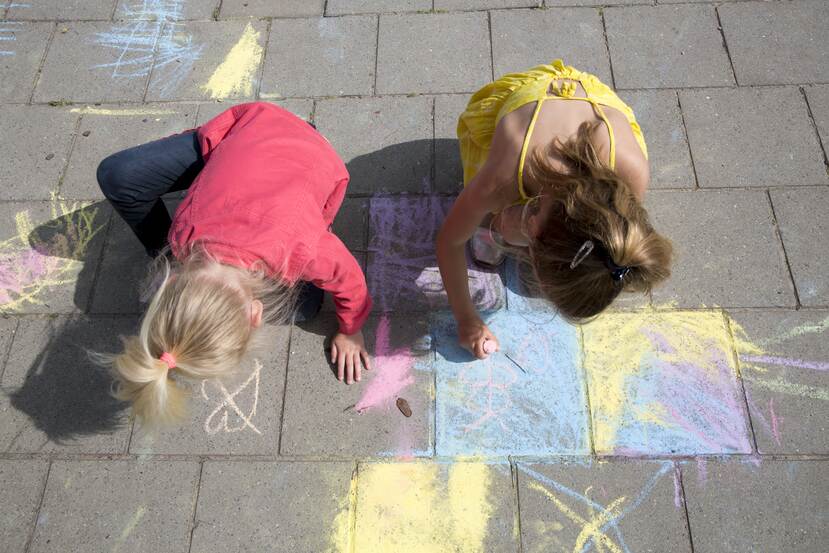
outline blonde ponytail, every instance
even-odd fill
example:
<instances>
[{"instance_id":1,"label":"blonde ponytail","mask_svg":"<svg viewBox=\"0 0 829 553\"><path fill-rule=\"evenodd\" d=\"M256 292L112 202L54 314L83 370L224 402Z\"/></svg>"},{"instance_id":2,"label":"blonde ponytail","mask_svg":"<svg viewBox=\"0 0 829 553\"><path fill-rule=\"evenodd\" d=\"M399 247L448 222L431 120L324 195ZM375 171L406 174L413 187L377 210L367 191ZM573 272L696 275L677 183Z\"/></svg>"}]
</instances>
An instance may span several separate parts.
<instances>
[{"instance_id":1,"label":"blonde ponytail","mask_svg":"<svg viewBox=\"0 0 829 553\"><path fill-rule=\"evenodd\" d=\"M124 350L121 354L104 359L110 366L116 381L115 397L132 404L133 414L149 427L182 420L186 414L187 392L177 380L181 378L199 380L225 377L235 371L254 340L255 329L251 323L250 306L254 298L264 302L264 319L281 323L290 313L295 295L292 287L268 278L263 272L223 265L202 251L195 250L181 263L172 268L164 258L155 268L157 286L143 318L138 335L123 339ZM175 358L175 363L162 360L165 352Z\"/></svg>"}]
</instances>

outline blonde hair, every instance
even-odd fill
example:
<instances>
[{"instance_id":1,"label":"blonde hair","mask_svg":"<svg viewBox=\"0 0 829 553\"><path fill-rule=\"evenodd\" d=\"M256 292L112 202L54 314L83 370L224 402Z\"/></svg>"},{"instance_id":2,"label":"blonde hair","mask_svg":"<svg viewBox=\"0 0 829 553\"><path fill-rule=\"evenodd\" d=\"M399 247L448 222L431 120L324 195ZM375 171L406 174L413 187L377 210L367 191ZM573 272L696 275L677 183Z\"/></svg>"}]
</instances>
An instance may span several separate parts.
<instances>
[{"instance_id":1,"label":"blonde hair","mask_svg":"<svg viewBox=\"0 0 829 553\"><path fill-rule=\"evenodd\" d=\"M295 296L293 287L268 277L263 270L238 268L220 263L201 249L195 249L181 262L169 262L164 255L158 257L147 283L159 282L143 318L138 335L122 339L125 350L120 354L106 358L116 380L115 396L132 404L133 413L148 427L178 421L185 417L187 392L171 377L171 370L178 376L199 380L225 377L234 372L253 343L256 330L251 323L249 305L254 298L263 302L263 318L271 322L282 322L290 316ZM175 367L171 369L160 357L166 352L175 358Z\"/></svg>"},{"instance_id":2,"label":"blonde hair","mask_svg":"<svg viewBox=\"0 0 829 553\"><path fill-rule=\"evenodd\" d=\"M653 286L669 277L672 258L672 243L653 229L646 210L636 198L627 182L600 159L589 137L598 124L588 122L581 125L575 137L565 142L554 140L547 149L534 152L525 168L524 181L552 198L552 207L541 232L530 240L528 255L537 288L570 320L583 320L596 315L608 307L622 290L648 293ZM571 263L584 243L589 240L595 244L595 249L572 269ZM621 280L614 279L610 269L614 266L630 268ZM567 172L558 171L551 162L552 157L563 159Z\"/></svg>"}]
</instances>

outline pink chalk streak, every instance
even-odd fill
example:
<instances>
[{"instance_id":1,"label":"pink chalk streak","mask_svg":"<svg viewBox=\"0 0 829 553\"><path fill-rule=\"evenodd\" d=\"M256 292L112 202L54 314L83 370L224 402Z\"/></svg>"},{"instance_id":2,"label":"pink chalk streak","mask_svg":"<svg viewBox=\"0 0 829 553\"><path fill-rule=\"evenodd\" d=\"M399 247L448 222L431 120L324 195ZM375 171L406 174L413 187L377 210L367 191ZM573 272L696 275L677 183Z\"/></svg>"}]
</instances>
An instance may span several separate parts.
<instances>
[{"instance_id":1,"label":"pink chalk streak","mask_svg":"<svg viewBox=\"0 0 829 553\"><path fill-rule=\"evenodd\" d=\"M755 363L759 363L779 365L796 368L800 368L824 371L829 370L829 363L823 362L815 362L783 357L773 356L741 355L739 360Z\"/></svg>"},{"instance_id":2,"label":"pink chalk streak","mask_svg":"<svg viewBox=\"0 0 829 553\"><path fill-rule=\"evenodd\" d=\"M379 322L376 334L374 366L373 370L375 374L367 384L361 399L355 405L355 410L359 412L372 408L389 404L397 398L401 391L414 382L414 377L411 373L411 369L414 363L414 359L408 350L402 349L392 352L389 344L390 324L387 316L383 316Z\"/></svg>"}]
</instances>

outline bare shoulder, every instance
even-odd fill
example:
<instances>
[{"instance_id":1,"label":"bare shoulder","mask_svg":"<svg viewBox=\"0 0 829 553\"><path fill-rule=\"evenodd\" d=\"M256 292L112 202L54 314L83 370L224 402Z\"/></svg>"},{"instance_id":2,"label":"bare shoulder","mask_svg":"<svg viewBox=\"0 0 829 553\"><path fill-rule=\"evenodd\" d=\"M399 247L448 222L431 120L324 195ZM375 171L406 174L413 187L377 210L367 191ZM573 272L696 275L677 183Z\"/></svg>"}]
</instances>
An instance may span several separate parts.
<instances>
[{"instance_id":1,"label":"bare shoulder","mask_svg":"<svg viewBox=\"0 0 829 553\"><path fill-rule=\"evenodd\" d=\"M517 177L519 161L524 139L533 111L533 105L529 104L511 112L502 118L496 127L485 169L489 175L489 182L494 188L503 203L508 205L518 199L517 182Z\"/></svg>"},{"instance_id":2,"label":"bare shoulder","mask_svg":"<svg viewBox=\"0 0 829 553\"><path fill-rule=\"evenodd\" d=\"M648 160L636 143L627 147L619 149L616 154L616 170L620 177L626 181L631 187L635 195L641 202L650 183L650 169Z\"/></svg>"}]
</instances>

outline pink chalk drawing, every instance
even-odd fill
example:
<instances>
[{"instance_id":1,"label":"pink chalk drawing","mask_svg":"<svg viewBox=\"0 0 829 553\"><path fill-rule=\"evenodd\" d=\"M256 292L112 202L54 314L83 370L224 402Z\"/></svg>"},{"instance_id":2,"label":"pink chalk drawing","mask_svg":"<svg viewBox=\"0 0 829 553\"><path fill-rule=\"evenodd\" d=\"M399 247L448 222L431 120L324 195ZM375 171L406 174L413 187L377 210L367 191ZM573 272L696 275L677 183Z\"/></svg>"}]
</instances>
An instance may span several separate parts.
<instances>
[{"instance_id":1,"label":"pink chalk drawing","mask_svg":"<svg viewBox=\"0 0 829 553\"><path fill-rule=\"evenodd\" d=\"M778 446L781 446L780 433L778 427L778 418L775 413L774 408L774 399L773 397L769 399L769 410L771 422L771 428L772 434Z\"/></svg>"},{"instance_id":2,"label":"pink chalk drawing","mask_svg":"<svg viewBox=\"0 0 829 553\"><path fill-rule=\"evenodd\" d=\"M378 407L388 407L399 395L405 388L414 383L414 378L412 371L415 360L410 350L403 348L392 351L390 344L390 322L388 317L384 315L380 319L376 332L374 367L375 374L368 382L361 398L355 405L355 410L359 412Z\"/></svg>"},{"instance_id":3,"label":"pink chalk drawing","mask_svg":"<svg viewBox=\"0 0 829 553\"><path fill-rule=\"evenodd\" d=\"M249 429L260 436L262 432L252 423L257 411L262 365L259 360L255 360L252 372L244 381L231 392L223 383L217 380L201 381L201 395L204 400L210 402L218 399L218 402L205 420L203 426L206 433L210 435L216 434L222 431L226 433L234 433ZM240 408L237 397L253 384L250 402L251 406L247 413ZM230 424L231 412L239 421L234 424ZM208 394L208 387L218 392L214 397Z\"/></svg>"},{"instance_id":4,"label":"pink chalk drawing","mask_svg":"<svg viewBox=\"0 0 829 553\"><path fill-rule=\"evenodd\" d=\"M467 386L468 395L467 408L472 412L481 412L480 417L464 426L464 431L469 432L478 428L490 419L494 419L505 433L508 429L500 414L509 412L512 406L510 388L518 379L517 369L510 363L496 365L495 361L491 357L483 360L484 370L483 379L470 378L470 373L480 374L479 367L466 365L462 368L458 379L460 384ZM482 393L486 396L481 408L479 398Z\"/></svg>"},{"instance_id":5,"label":"pink chalk drawing","mask_svg":"<svg viewBox=\"0 0 829 553\"><path fill-rule=\"evenodd\" d=\"M370 223L369 258L367 280L378 310L383 311L406 310L414 311L448 306L434 251L435 238L453 198L425 195L402 197L373 197L370 202ZM479 268L468 262L469 285L474 304L483 310L499 309L503 304L503 286L499 274Z\"/></svg>"}]
</instances>

